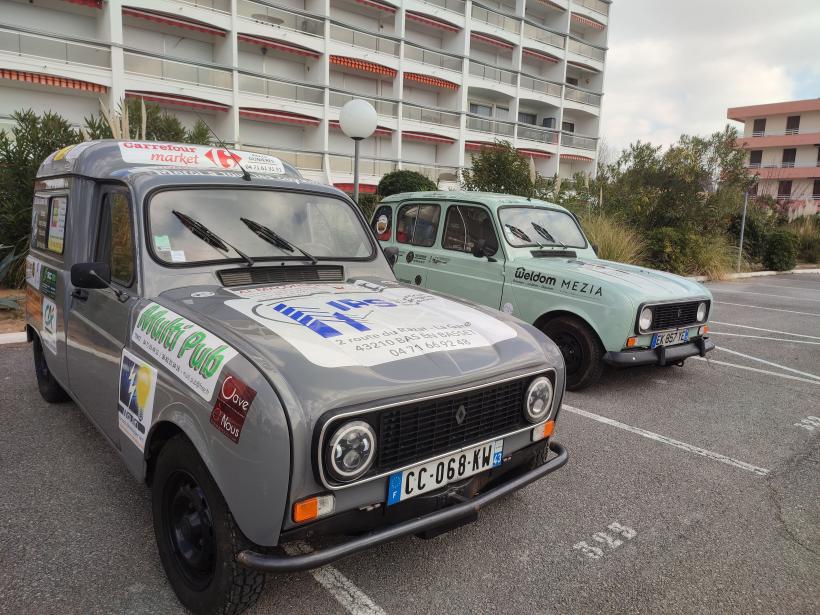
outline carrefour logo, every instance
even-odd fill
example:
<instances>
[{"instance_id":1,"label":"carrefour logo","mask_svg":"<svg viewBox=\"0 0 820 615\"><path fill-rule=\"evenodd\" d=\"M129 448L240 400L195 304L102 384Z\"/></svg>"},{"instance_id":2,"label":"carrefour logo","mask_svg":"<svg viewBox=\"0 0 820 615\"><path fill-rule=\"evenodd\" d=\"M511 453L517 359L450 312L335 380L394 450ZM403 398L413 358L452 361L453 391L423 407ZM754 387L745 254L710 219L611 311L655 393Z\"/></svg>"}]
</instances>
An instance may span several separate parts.
<instances>
[{"instance_id":1,"label":"carrefour logo","mask_svg":"<svg viewBox=\"0 0 820 615\"><path fill-rule=\"evenodd\" d=\"M284 317L310 330L326 339L340 336L344 334L343 330L349 328L357 332L365 332L370 330L366 323L367 313L361 313L366 309L377 309L397 307L396 303L376 298L367 299L336 299L322 303L315 307L291 305L287 303L279 301L257 304L252 310L255 315L268 320L279 320Z\"/></svg>"}]
</instances>

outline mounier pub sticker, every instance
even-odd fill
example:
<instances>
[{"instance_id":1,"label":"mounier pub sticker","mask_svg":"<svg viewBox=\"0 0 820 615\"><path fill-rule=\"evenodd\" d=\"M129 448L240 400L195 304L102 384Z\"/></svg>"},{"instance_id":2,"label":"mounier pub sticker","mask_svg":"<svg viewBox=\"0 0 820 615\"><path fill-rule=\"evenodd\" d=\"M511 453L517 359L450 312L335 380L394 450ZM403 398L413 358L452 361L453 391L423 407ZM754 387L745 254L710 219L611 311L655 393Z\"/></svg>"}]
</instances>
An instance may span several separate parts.
<instances>
[{"instance_id":1,"label":"mounier pub sticker","mask_svg":"<svg viewBox=\"0 0 820 615\"><path fill-rule=\"evenodd\" d=\"M213 392L224 366L238 353L220 338L180 315L155 303L151 303L140 311L131 339L167 368L179 379L206 401L211 399Z\"/></svg>"},{"instance_id":2,"label":"mounier pub sticker","mask_svg":"<svg viewBox=\"0 0 820 615\"><path fill-rule=\"evenodd\" d=\"M516 281L528 286L555 289L567 293L595 297L602 297L602 290L601 286L590 283L564 278L559 278L536 271L530 271L523 267L518 267L515 271L514 277Z\"/></svg>"}]
</instances>

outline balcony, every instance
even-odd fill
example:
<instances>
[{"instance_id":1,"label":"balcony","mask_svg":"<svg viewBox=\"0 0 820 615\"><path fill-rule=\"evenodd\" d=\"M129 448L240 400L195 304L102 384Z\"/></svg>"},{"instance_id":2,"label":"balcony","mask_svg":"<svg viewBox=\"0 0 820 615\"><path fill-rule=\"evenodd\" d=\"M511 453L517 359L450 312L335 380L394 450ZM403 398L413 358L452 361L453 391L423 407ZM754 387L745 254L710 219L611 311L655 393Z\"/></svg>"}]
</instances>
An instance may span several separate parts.
<instances>
[{"instance_id":1,"label":"balcony","mask_svg":"<svg viewBox=\"0 0 820 615\"><path fill-rule=\"evenodd\" d=\"M520 88L554 97L561 98L562 92L562 85L560 84L535 78L522 74L520 78Z\"/></svg>"},{"instance_id":2,"label":"balcony","mask_svg":"<svg viewBox=\"0 0 820 615\"><path fill-rule=\"evenodd\" d=\"M442 8L461 15L465 15L465 4L464 0L422 0L423 3Z\"/></svg>"},{"instance_id":3,"label":"balcony","mask_svg":"<svg viewBox=\"0 0 820 615\"><path fill-rule=\"evenodd\" d=\"M178 1L198 8L225 14L230 14L231 9L230 4L231 4L230 0L176 0Z\"/></svg>"},{"instance_id":4,"label":"balcony","mask_svg":"<svg viewBox=\"0 0 820 615\"><path fill-rule=\"evenodd\" d=\"M516 73L511 71L497 68L484 64L478 62L474 60L470 62L469 73L474 76L491 81L512 86L516 86Z\"/></svg>"},{"instance_id":5,"label":"balcony","mask_svg":"<svg viewBox=\"0 0 820 615\"><path fill-rule=\"evenodd\" d=\"M760 180L779 180L802 179L820 179L820 160L814 164L797 164L793 162L767 163L765 166L760 163L750 163L746 165L753 175L757 175Z\"/></svg>"},{"instance_id":6,"label":"balcony","mask_svg":"<svg viewBox=\"0 0 820 615\"><path fill-rule=\"evenodd\" d=\"M469 130L497 135L507 137L512 137L515 132L515 124L511 122L476 116L468 115L466 125Z\"/></svg>"},{"instance_id":7,"label":"balcony","mask_svg":"<svg viewBox=\"0 0 820 615\"><path fill-rule=\"evenodd\" d=\"M572 0L573 4L584 7L590 10L605 16L608 16L609 12L609 4L600 0Z\"/></svg>"},{"instance_id":8,"label":"balcony","mask_svg":"<svg viewBox=\"0 0 820 615\"><path fill-rule=\"evenodd\" d=\"M564 49L566 37L542 28L527 22L524 22L523 31L525 37L559 49Z\"/></svg>"},{"instance_id":9,"label":"balcony","mask_svg":"<svg viewBox=\"0 0 820 615\"><path fill-rule=\"evenodd\" d=\"M597 139L595 138L578 135L572 133L562 132L561 135L561 145L563 146L595 151L597 148Z\"/></svg>"},{"instance_id":10,"label":"balcony","mask_svg":"<svg viewBox=\"0 0 820 615\"><path fill-rule=\"evenodd\" d=\"M768 131L762 136L755 135L746 137L743 136L739 137L736 143L738 147L745 149L759 149L777 147L781 147L812 146L820 142L820 132L806 132L794 134L787 134L783 132Z\"/></svg>"},{"instance_id":11,"label":"balcony","mask_svg":"<svg viewBox=\"0 0 820 615\"><path fill-rule=\"evenodd\" d=\"M517 134L518 138L550 145L557 145L559 138L559 132L557 131L536 127L531 125L520 124L518 125Z\"/></svg>"},{"instance_id":12,"label":"balcony","mask_svg":"<svg viewBox=\"0 0 820 615\"><path fill-rule=\"evenodd\" d=\"M589 92L569 86L565 86L564 99L595 107L600 107L602 95L600 94Z\"/></svg>"},{"instance_id":13,"label":"balcony","mask_svg":"<svg viewBox=\"0 0 820 615\"><path fill-rule=\"evenodd\" d=\"M424 175L435 182L443 181L446 182L458 182L459 168L455 166L429 164L421 162L416 162L402 161L402 169L416 172Z\"/></svg>"},{"instance_id":14,"label":"balcony","mask_svg":"<svg viewBox=\"0 0 820 615\"><path fill-rule=\"evenodd\" d=\"M404 120L413 121L423 124L428 124L436 126L445 126L455 128L460 127L460 114L456 112L442 111L423 106L404 103L402 106L402 116Z\"/></svg>"},{"instance_id":15,"label":"balcony","mask_svg":"<svg viewBox=\"0 0 820 615\"><path fill-rule=\"evenodd\" d=\"M331 90L329 94L329 105L333 108L341 108L344 104L350 100L360 98L369 102L376 110L378 115L395 118L397 117L398 104L394 101L370 98L350 93Z\"/></svg>"},{"instance_id":16,"label":"balcony","mask_svg":"<svg viewBox=\"0 0 820 615\"><path fill-rule=\"evenodd\" d=\"M0 52L11 54L24 58L41 58L55 61L61 64L92 67L103 69L110 69L110 48L106 46L65 39L52 35L43 35L19 31L6 28L0 28ZM42 64L37 66L42 70Z\"/></svg>"},{"instance_id":17,"label":"balcony","mask_svg":"<svg viewBox=\"0 0 820 615\"><path fill-rule=\"evenodd\" d=\"M399 46L398 42L388 38L377 36L351 28L335 24L331 24L330 29L330 36L332 40L356 47L369 50L388 55L394 56L398 56Z\"/></svg>"},{"instance_id":18,"label":"balcony","mask_svg":"<svg viewBox=\"0 0 820 615\"><path fill-rule=\"evenodd\" d=\"M237 0L237 14L241 19L280 29L289 30L319 37L324 37L324 20L319 19L288 10L278 8L250 0Z\"/></svg>"},{"instance_id":19,"label":"balcony","mask_svg":"<svg viewBox=\"0 0 820 615\"><path fill-rule=\"evenodd\" d=\"M123 52L125 72L134 75L139 75L170 82L187 84L230 91L233 84L232 71L178 60L173 60L129 50Z\"/></svg>"},{"instance_id":20,"label":"balcony","mask_svg":"<svg viewBox=\"0 0 820 615\"><path fill-rule=\"evenodd\" d=\"M515 18L472 4L471 15L473 19L511 34L518 34L519 30L519 20Z\"/></svg>"},{"instance_id":21,"label":"balcony","mask_svg":"<svg viewBox=\"0 0 820 615\"><path fill-rule=\"evenodd\" d=\"M462 72L463 63L461 58L440 53L411 43L405 42L404 58L428 65L452 71Z\"/></svg>"},{"instance_id":22,"label":"balcony","mask_svg":"<svg viewBox=\"0 0 820 615\"><path fill-rule=\"evenodd\" d=\"M567 44L567 50L577 54L586 58L592 59L603 63L605 59L605 52L604 50L582 42L576 39L569 38Z\"/></svg>"},{"instance_id":23,"label":"balcony","mask_svg":"<svg viewBox=\"0 0 820 615\"><path fill-rule=\"evenodd\" d=\"M320 152L300 151L270 148L266 146L262 146L249 144L242 144L241 149L247 151L251 151L265 154L277 157L284 162L288 163L301 170L314 171L321 171L324 167L324 155Z\"/></svg>"},{"instance_id":24,"label":"balcony","mask_svg":"<svg viewBox=\"0 0 820 615\"><path fill-rule=\"evenodd\" d=\"M238 73L238 91L242 93L258 95L268 98L282 99L289 102L294 101L311 104L322 105L324 101L324 88L299 84L248 73Z\"/></svg>"},{"instance_id":25,"label":"balcony","mask_svg":"<svg viewBox=\"0 0 820 615\"><path fill-rule=\"evenodd\" d=\"M398 164L393 160L389 160L361 157L359 165L359 171L361 175L366 175L380 177L385 174L396 170ZM330 170L335 173L344 173L352 175L354 166L354 158L351 156L336 154L329 154L329 160Z\"/></svg>"}]
</instances>

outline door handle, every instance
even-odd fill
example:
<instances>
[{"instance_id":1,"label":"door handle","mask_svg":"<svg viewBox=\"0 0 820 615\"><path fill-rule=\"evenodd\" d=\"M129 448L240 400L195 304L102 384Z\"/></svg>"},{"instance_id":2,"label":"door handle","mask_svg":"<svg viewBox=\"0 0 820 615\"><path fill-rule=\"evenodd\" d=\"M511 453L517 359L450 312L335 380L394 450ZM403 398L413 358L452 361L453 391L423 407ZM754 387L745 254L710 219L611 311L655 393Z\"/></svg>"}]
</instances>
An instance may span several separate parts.
<instances>
[{"instance_id":1,"label":"door handle","mask_svg":"<svg viewBox=\"0 0 820 615\"><path fill-rule=\"evenodd\" d=\"M431 262L435 264L445 264L449 262L449 258L443 258L434 256L431 258Z\"/></svg>"}]
</instances>

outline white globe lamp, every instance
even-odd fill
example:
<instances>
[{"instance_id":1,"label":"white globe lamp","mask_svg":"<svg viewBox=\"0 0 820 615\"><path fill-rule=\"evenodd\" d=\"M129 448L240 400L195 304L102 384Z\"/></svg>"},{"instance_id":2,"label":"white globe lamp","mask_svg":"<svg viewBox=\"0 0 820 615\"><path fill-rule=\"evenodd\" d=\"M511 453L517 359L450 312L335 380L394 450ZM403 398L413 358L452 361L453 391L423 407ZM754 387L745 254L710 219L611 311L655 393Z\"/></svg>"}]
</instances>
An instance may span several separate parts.
<instances>
[{"instance_id":1,"label":"white globe lamp","mask_svg":"<svg viewBox=\"0 0 820 615\"><path fill-rule=\"evenodd\" d=\"M359 142L371 136L376 129L378 120L376 111L370 103L361 99L354 99L347 102L341 109L339 120L341 129L345 135L354 140L354 199L358 204L359 196Z\"/></svg>"}]
</instances>

